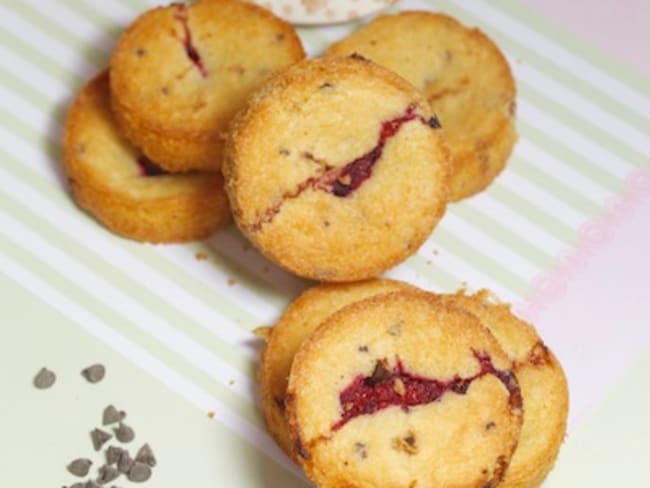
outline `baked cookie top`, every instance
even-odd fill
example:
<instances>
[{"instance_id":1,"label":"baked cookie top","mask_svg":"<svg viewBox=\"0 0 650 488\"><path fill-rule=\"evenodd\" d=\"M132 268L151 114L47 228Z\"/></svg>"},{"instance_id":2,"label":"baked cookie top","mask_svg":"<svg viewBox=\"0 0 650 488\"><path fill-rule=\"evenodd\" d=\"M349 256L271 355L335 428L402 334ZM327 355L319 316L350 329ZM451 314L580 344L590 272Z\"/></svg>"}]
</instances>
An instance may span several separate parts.
<instances>
[{"instance_id":1,"label":"baked cookie top","mask_svg":"<svg viewBox=\"0 0 650 488\"><path fill-rule=\"evenodd\" d=\"M324 281L351 281L375 276L414 253L431 231L444 212L447 198L447 151L439 125L429 105L415 88L399 76L359 56L304 61L289 68L272 79L253 95L245 107L234 119L228 136L223 169L231 205L238 226L266 256L298 275Z\"/></svg>"},{"instance_id":2,"label":"baked cookie top","mask_svg":"<svg viewBox=\"0 0 650 488\"><path fill-rule=\"evenodd\" d=\"M189 240L202 237L229 218L229 212L221 175L217 173L201 173L167 174L150 161L123 138L116 124L110 106L109 73L106 69L83 87L73 102L67 116L64 135L64 167L76 200L116 232L136 239L156 242Z\"/></svg>"},{"instance_id":3,"label":"baked cookie top","mask_svg":"<svg viewBox=\"0 0 650 488\"><path fill-rule=\"evenodd\" d=\"M217 169L220 164L221 132L252 90L277 70L304 58L304 52L300 41L292 27L263 8L242 0L200 0L191 4L178 3L145 11L120 37L111 60L111 91L115 110L127 136L149 156L162 166L171 170L184 170L196 168ZM204 149L191 147L193 161L183 161L183 156L166 147L165 138L185 140Z\"/></svg>"},{"instance_id":4,"label":"baked cookie top","mask_svg":"<svg viewBox=\"0 0 650 488\"><path fill-rule=\"evenodd\" d=\"M511 360L521 388L524 413L524 421L518 445L504 479L499 486L506 488L535 487L540 485L552 467L559 450L565 434L569 399L567 382L561 365L539 336L533 327L515 316L511 311L509 305L495 301L487 291L482 291L470 296L461 293L444 297L444 299L476 315L495 337Z\"/></svg>"},{"instance_id":5,"label":"baked cookie top","mask_svg":"<svg viewBox=\"0 0 650 488\"><path fill-rule=\"evenodd\" d=\"M502 477L517 443L522 420L520 391L508 359L494 338L474 316L429 294L409 292L399 292L366 299L346 307L326 320L302 345L295 357L288 386L287 411L297 457L312 480L320 487L376 486L433 488L439 486L472 487L495 486Z\"/></svg>"},{"instance_id":6,"label":"baked cookie top","mask_svg":"<svg viewBox=\"0 0 650 488\"><path fill-rule=\"evenodd\" d=\"M448 15L420 11L381 16L328 48L326 55L343 55L356 52L398 73L416 86L433 106L447 135L452 158L451 185L450 200L458 200L484 189L503 168L516 140L514 123L516 88L508 63L498 47L479 29L466 27Z\"/></svg>"},{"instance_id":7,"label":"baked cookie top","mask_svg":"<svg viewBox=\"0 0 650 488\"><path fill-rule=\"evenodd\" d=\"M414 286L398 281L383 279L375 279L360 282L339 284L323 284L312 287L303 293L290 304L275 325L268 329L267 343L262 353L259 371L259 378L262 407L268 429L278 443L288 455L294 456L286 421L284 403L291 366L295 354L302 342L328 317L347 305L372 296L402 290L414 290Z\"/></svg>"}]
</instances>

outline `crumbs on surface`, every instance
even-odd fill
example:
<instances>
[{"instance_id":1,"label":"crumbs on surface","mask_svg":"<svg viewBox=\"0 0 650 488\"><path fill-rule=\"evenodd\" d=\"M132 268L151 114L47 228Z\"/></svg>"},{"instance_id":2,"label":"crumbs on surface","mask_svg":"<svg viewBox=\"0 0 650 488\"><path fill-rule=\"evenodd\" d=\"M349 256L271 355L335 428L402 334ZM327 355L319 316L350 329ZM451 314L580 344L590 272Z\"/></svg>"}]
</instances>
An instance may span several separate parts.
<instances>
[{"instance_id":1,"label":"crumbs on surface","mask_svg":"<svg viewBox=\"0 0 650 488\"><path fill-rule=\"evenodd\" d=\"M207 414L208 418L213 419L215 416L216 415L214 411L209 411Z\"/></svg>"},{"instance_id":2,"label":"crumbs on surface","mask_svg":"<svg viewBox=\"0 0 650 488\"><path fill-rule=\"evenodd\" d=\"M234 278L228 278L227 282L228 286L233 286L238 283L237 282Z\"/></svg>"},{"instance_id":3,"label":"crumbs on surface","mask_svg":"<svg viewBox=\"0 0 650 488\"><path fill-rule=\"evenodd\" d=\"M204 251L199 251L195 253L195 259L201 261L207 260L209 257L208 253L207 253Z\"/></svg>"}]
</instances>

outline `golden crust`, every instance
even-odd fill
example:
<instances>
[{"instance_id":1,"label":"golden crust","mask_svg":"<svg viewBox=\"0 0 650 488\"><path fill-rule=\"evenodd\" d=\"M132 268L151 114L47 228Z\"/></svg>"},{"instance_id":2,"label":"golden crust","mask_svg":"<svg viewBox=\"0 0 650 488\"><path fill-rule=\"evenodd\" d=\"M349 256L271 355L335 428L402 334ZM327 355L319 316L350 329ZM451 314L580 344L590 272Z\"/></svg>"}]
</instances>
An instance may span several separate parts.
<instances>
[{"instance_id":1,"label":"golden crust","mask_svg":"<svg viewBox=\"0 0 650 488\"><path fill-rule=\"evenodd\" d=\"M294 456L285 416L284 402L290 370L293 358L301 343L328 317L345 306L371 296L402 290L415 289L411 285L397 281L385 279L375 279L347 284L321 284L307 290L291 303L274 326L270 330L266 346L262 352L258 376L261 395L261 403L267 427L269 431L280 446L289 456Z\"/></svg>"},{"instance_id":2,"label":"golden crust","mask_svg":"<svg viewBox=\"0 0 650 488\"><path fill-rule=\"evenodd\" d=\"M223 143L221 134L232 116L252 91L275 71L305 58L304 50L295 30L287 23L257 5L239 0L201 0L190 5L178 4L151 9L140 16L120 37L111 60L111 90L113 107L118 122L125 136L151 159L167 170L176 172L197 169L216 171L220 168Z\"/></svg>"},{"instance_id":3,"label":"golden crust","mask_svg":"<svg viewBox=\"0 0 650 488\"><path fill-rule=\"evenodd\" d=\"M287 415L297 457L309 477L321 488L348 488L354 486L410 487L431 488L439 486L472 487L496 486L508 464L517 443L522 421L521 409L496 375L488 374L473 380L464 394L445 393L437 401L407 408L391 407L354 418L336 430L332 427L341 418L340 393L355 380L369 376L377 362L385 359L391 367L397 356L405 369L418 377L450 381L456 378L470 378L481 370L475 352L486 354L497 370L508 371L511 363L494 338L476 317L433 295L420 292L398 292L366 299L346 307L329 317L301 346L294 359L288 387Z\"/></svg>"},{"instance_id":4,"label":"golden crust","mask_svg":"<svg viewBox=\"0 0 650 488\"><path fill-rule=\"evenodd\" d=\"M484 189L499 173L505 165L517 138L514 122L516 87L509 65L498 47L481 30L467 28L449 16L430 12L417 11L381 16L328 48L326 55L342 55L357 52L403 76L421 90L432 104L447 134L452 160L450 199L455 201L472 195Z\"/></svg>"},{"instance_id":5,"label":"golden crust","mask_svg":"<svg viewBox=\"0 0 650 488\"><path fill-rule=\"evenodd\" d=\"M521 390L525 415L519 442L517 448L500 487L509 488L537 488L544 480L554 463L565 435L569 401L567 381L561 366L554 355L544 344L533 327L512 314L508 304L493 303L487 291L482 291L470 297L462 293L442 297L476 315L495 337L515 365L515 369Z\"/></svg>"},{"instance_id":6,"label":"golden crust","mask_svg":"<svg viewBox=\"0 0 650 488\"><path fill-rule=\"evenodd\" d=\"M228 203L223 187L223 177L218 173L202 173L143 177L138 162L139 153L121 137L110 109L109 76L108 71L104 71L87 84L77 95L67 116L64 140L64 168L67 174L73 195L79 206L87 210L111 230L120 235L142 241L155 242L181 242L205 237L229 219Z\"/></svg>"},{"instance_id":7,"label":"golden crust","mask_svg":"<svg viewBox=\"0 0 650 488\"><path fill-rule=\"evenodd\" d=\"M280 73L257 91L232 122L227 140L223 170L234 217L241 230L266 256L295 274L322 281L353 281L376 276L415 252L443 215L447 198L447 174L448 154L441 130L433 129L426 123L433 115L427 101L404 79L362 58L348 57L309 60L299 63ZM338 171L377 148L383 124L403 116L409 109L417 116L399 128L385 143L368 179L348 196L335 196L332 189L321 187L324 178Z\"/></svg>"}]
</instances>

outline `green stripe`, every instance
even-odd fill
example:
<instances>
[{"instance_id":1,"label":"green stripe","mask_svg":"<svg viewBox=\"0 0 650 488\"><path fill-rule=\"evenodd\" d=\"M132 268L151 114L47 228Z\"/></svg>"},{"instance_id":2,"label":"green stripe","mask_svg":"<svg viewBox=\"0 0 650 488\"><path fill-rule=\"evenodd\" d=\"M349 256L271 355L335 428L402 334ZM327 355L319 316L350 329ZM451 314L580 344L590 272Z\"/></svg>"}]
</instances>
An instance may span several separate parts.
<instances>
[{"instance_id":1,"label":"green stripe","mask_svg":"<svg viewBox=\"0 0 650 488\"><path fill-rule=\"evenodd\" d=\"M462 2L451 2L447 0L440 0L435 6L459 18L464 24L481 26L499 46L517 58L534 66L543 73L575 91L590 100L597 100L601 108L624 120L632 126L641 127L647 126L648 120L641 115L621 104L613 93L609 96L599 89L593 87L579 78L545 58L532 48L528 48L508 32L498 31L487 24L483 19L472 14L467 10L463 10ZM534 23L529 21L528 25L536 25L537 17ZM489 4L495 6L494 2Z\"/></svg>"},{"instance_id":2,"label":"green stripe","mask_svg":"<svg viewBox=\"0 0 650 488\"><path fill-rule=\"evenodd\" d=\"M67 28L56 22L42 10L31 6L25 2L12 2L11 9L18 15L35 26L38 30L55 39L68 47L72 50L83 54L85 59L96 65L106 64L108 58L108 54L85 41L75 36L71 33L72 25Z\"/></svg>"},{"instance_id":3,"label":"green stripe","mask_svg":"<svg viewBox=\"0 0 650 488\"><path fill-rule=\"evenodd\" d=\"M41 257L28 251L26 246L19 246L0 234L0 243L4 254L15 262L19 263L61 293L81 305L102 321L134 343L141 345L150 353L184 377L211 394L237 412L249 421L259 427L263 425L255 406L250 403L221 383L171 351L148 334L128 322L85 291L82 283L77 283L72 277L68 277L53 268L47 263L43 262ZM0 195L3 206L8 203L4 196Z\"/></svg>"},{"instance_id":4,"label":"green stripe","mask_svg":"<svg viewBox=\"0 0 650 488\"><path fill-rule=\"evenodd\" d=\"M497 179L487 190L491 196L504 205L510 208L516 209L521 215L525 215L528 220L543 228L557 239L567 244L571 244L575 242L578 231L552 217L545 210L538 207L533 203L527 200L503 186Z\"/></svg>"},{"instance_id":5,"label":"green stripe","mask_svg":"<svg viewBox=\"0 0 650 488\"><path fill-rule=\"evenodd\" d=\"M508 263L501 263L482 253L478 244L474 247L448 231L444 228L438 228L433 236L433 241L437 243L450 252L460 257L470 266L475 268L480 271L491 279L508 288L520 295L524 295L527 290L529 285L526 280L511 272L505 267Z\"/></svg>"},{"instance_id":6,"label":"green stripe","mask_svg":"<svg viewBox=\"0 0 650 488\"><path fill-rule=\"evenodd\" d=\"M607 73L608 75L650 97L650 78L636 71L628 65L622 62L617 58L599 50L594 46L583 41L573 33L562 28L533 10L523 2L511 0L500 0L500 2L490 2L490 4L507 12L510 16L531 27L539 33L561 45L573 54L579 56Z\"/></svg>"},{"instance_id":7,"label":"green stripe","mask_svg":"<svg viewBox=\"0 0 650 488\"><path fill-rule=\"evenodd\" d=\"M564 180L559 179L548 173L541 170L529 162L525 157L517 155L512 158L508 166L509 170L520 176L527 181L530 181L565 204L578 210L589 218L597 217L603 208L577 192L574 188Z\"/></svg>"},{"instance_id":8,"label":"green stripe","mask_svg":"<svg viewBox=\"0 0 650 488\"><path fill-rule=\"evenodd\" d=\"M50 106L52 102L48 96L16 76L13 71L12 71L0 66L0 75L2 79L2 86L12 93L16 94L23 99L31 102L37 107L41 108ZM61 120L58 112L55 117L56 120Z\"/></svg>"},{"instance_id":9,"label":"green stripe","mask_svg":"<svg viewBox=\"0 0 650 488\"><path fill-rule=\"evenodd\" d=\"M554 262L554 256L543 249L522 238L520 233L516 232L510 227L494 218L494 217L476 209L469 205L461 203L453 206L448 212L453 212L454 215L484 232L506 246L511 250L525 259L529 261L542 270L545 269Z\"/></svg>"},{"instance_id":10,"label":"green stripe","mask_svg":"<svg viewBox=\"0 0 650 488\"><path fill-rule=\"evenodd\" d=\"M650 153L643 153L623 142L607 130L608 120L592 120L588 122L574 113L567 105L546 96L537 91L529 85L523 82L518 82L519 96L538 107L543 107L544 111L579 133L609 150L631 165L640 166L645 164Z\"/></svg>"},{"instance_id":11,"label":"green stripe","mask_svg":"<svg viewBox=\"0 0 650 488\"><path fill-rule=\"evenodd\" d=\"M559 144L556 139L519 119L517 125L522 137L531 141L546 152L573 169L578 172L586 178L615 193L621 186L623 179L617 177L608 171L599 166L585 156L562 144Z\"/></svg>"},{"instance_id":12,"label":"green stripe","mask_svg":"<svg viewBox=\"0 0 650 488\"><path fill-rule=\"evenodd\" d=\"M91 21L95 24L110 38L117 39L126 26L118 25L115 20L101 12L100 10L92 7L89 3L73 0L58 0L68 6L68 8L75 11L80 15ZM132 9L132 4L129 8ZM136 14L134 13L134 19Z\"/></svg>"}]
</instances>

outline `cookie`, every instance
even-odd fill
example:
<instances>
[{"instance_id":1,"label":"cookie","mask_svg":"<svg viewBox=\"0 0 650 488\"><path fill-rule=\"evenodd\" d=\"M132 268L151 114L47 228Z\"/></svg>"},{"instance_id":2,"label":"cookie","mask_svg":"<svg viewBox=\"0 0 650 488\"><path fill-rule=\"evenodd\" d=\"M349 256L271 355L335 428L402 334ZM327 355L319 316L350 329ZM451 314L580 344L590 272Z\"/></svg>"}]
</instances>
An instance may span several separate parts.
<instances>
[{"instance_id":1,"label":"cookie","mask_svg":"<svg viewBox=\"0 0 650 488\"><path fill-rule=\"evenodd\" d=\"M294 358L286 400L288 421L297 457L307 474L320 488L339 488L357 486L413 487L428 488L443 486L484 488L496 486L507 468L519 436L522 420L521 397L516 378L510 369L511 363L495 339L476 317L429 294L409 292L398 292L367 299L348 306L331 316L304 342Z\"/></svg>"},{"instance_id":2,"label":"cookie","mask_svg":"<svg viewBox=\"0 0 650 488\"><path fill-rule=\"evenodd\" d=\"M111 90L113 107L118 122L126 137L148 157L166 170L174 172L196 169L217 171L221 164L223 140L221 135L232 116L253 89L274 72L304 58L303 47L293 28L287 23L261 7L241 0L201 0L189 5L178 3L146 11L120 37L111 60Z\"/></svg>"},{"instance_id":3,"label":"cookie","mask_svg":"<svg viewBox=\"0 0 650 488\"><path fill-rule=\"evenodd\" d=\"M450 199L456 201L483 190L503 169L517 139L514 123L516 87L509 65L498 47L481 30L466 27L451 17L431 12L404 12L399 14L381 16L344 39L332 45L327 51L327 55L343 55L356 52L397 72L421 90L432 104L446 132L452 157L451 184Z\"/></svg>"},{"instance_id":4,"label":"cookie","mask_svg":"<svg viewBox=\"0 0 650 488\"><path fill-rule=\"evenodd\" d=\"M234 217L240 229L268 258L297 275L322 281L354 281L376 276L415 252L444 213L447 199L447 152L444 138L429 105L419 92L401 77L359 56L306 60L285 70L258 90L234 120L227 140L223 171Z\"/></svg>"},{"instance_id":5,"label":"cookie","mask_svg":"<svg viewBox=\"0 0 650 488\"><path fill-rule=\"evenodd\" d=\"M142 155L121 136L110 108L109 73L104 71L87 84L77 95L67 116L64 140L64 166L73 196L79 205L88 211L115 233L141 241L158 242L172 242L185 241L206 237L221 224L229 220L228 202L223 187L223 177L218 173L197 173L178 175L166 174Z\"/></svg>"},{"instance_id":6,"label":"cookie","mask_svg":"<svg viewBox=\"0 0 650 488\"><path fill-rule=\"evenodd\" d=\"M495 337L511 360L520 385L525 415L519 442L504 479L498 487L509 488L532 488L540 485L552 467L556 458L565 434L568 411L568 388L565 376L561 366L555 356L545 345L533 327L513 315L508 305L495 302L487 291L482 291L470 297L462 293L444 297L444 299L476 315Z\"/></svg>"},{"instance_id":7,"label":"cookie","mask_svg":"<svg viewBox=\"0 0 650 488\"><path fill-rule=\"evenodd\" d=\"M348 284L321 284L308 289L289 305L275 325L268 330L267 344L262 352L258 376L260 387L262 408L268 430L283 450L290 456L294 455L292 448L286 421L284 403L290 370L293 358L300 345L325 319L345 306L372 296L396 291L414 289L411 285L402 282L384 279L376 279Z\"/></svg>"}]
</instances>

